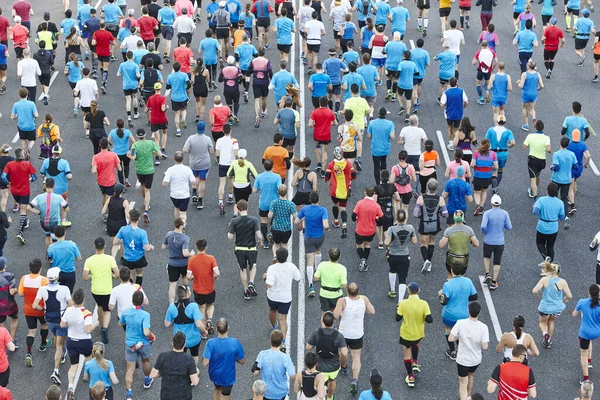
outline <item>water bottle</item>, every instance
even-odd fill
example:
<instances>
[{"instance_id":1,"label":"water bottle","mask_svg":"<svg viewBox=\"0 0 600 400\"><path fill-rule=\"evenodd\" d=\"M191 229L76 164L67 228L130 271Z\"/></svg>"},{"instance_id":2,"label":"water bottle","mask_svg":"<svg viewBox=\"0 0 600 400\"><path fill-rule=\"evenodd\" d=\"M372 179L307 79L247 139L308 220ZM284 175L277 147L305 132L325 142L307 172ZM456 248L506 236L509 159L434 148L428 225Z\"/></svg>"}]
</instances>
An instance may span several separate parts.
<instances>
[{"instance_id":1,"label":"water bottle","mask_svg":"<svg viewBox=\"0 0 600 400\"><path fill-rule=\"evenodd\" d=\"M138 342L130 348L132 348L132 351L137 351L143 347L144 345L145 344L141 341Z\"/></svg>"}]
</instances>

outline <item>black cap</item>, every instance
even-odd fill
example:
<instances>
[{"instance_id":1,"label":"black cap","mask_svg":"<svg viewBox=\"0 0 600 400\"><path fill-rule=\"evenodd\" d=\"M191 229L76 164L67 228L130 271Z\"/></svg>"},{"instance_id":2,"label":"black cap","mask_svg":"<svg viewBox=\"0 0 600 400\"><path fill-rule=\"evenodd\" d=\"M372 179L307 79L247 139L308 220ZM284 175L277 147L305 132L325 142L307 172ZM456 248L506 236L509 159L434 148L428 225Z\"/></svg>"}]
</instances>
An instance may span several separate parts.
<instances>
[{"instance_id":1,"label":"black cap","mask_svg":"<svg viewBox=\"0 0 600 400\"><path fill-rule=\"evenodd\" d=\"M139 137L144 137L146 134L145 130L142 128L138 128L136 132L136 135Z\"/></svg>"},{"instance_id":2,"label":"black cap","mask_svg":"<svg viewBox=\"0 0 600 400\"><path fill-rule=\"evenodd\" d=\"M105 239L103 237L99 237L95 239L94 244L96 248L103 248L105 245Z\"/></svg>"},{"instance_id":3,"label":"black cap","mask_svg":"<svg viewBox=\"0 0 600 400\"><path fill-rule=\"evenodd\" d=\"M46 21L50 19L50 14L49 12L45 12L43 17Z\"/></svg>"}]
</instances>

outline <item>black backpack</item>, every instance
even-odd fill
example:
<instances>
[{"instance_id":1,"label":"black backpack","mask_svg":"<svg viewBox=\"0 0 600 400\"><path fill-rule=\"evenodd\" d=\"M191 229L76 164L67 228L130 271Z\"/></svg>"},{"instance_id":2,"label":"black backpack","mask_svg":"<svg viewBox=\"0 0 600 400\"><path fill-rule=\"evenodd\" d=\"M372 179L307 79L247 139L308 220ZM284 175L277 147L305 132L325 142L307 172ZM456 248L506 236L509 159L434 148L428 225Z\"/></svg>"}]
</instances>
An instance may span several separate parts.
<instances>
[{"instance_id":1,"label":"black backpack","mask_svg":"<svg viewBox=\"0 0 600 400\"><path fill-rule=\"evenodd\" d=\"M408 165L404 168L401 167L399 163L396 166L400 174L395 177L395 183L401 186L404 186L410 183L410 177L407 172L409 167L409 165Z\"/></svg>"},{"instance_id":2,"label":"black backpack","mask_svg":"<svg viewBox=\"0 0 600 400\"><path fill-rule=\"evenodd\" d=\"M158 71L154 68L146 68L144 71L144 91L153 91L154 89L154 84L159 81L158 80Z\"/></svg>"}]
</instances>

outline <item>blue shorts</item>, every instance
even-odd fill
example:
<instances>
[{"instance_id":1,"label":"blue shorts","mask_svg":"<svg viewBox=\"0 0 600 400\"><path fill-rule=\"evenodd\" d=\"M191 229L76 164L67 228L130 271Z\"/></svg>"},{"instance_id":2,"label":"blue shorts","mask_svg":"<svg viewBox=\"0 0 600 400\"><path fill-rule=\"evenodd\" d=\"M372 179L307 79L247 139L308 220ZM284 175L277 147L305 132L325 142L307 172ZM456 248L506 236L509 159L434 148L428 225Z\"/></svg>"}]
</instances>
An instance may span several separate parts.
<instances>
[{"instance_id":1,"label":"blue shorts","mask_svg":"<svg viewBox=\"0 0 600 400\"><path fill-rule=\"evenodd\" d=\"M491 103L493 107L498 107L505 106L506 102L507 99L505 98L500 99L496 99L492 97Z\"/></svg>"},{"instance_id":2,"label":"blue shorts","mask_svg":"<svg viewBox=\"0 0 600 400\"><path fill-rule=\"evenodd\" d=\"M413 78L413 86L420 85L422 82L424 78Z\"/></svg>"},{"instance_id":3,"label":"blue shorts","mask_svg":"<svg viewBox=\"0 0 600 400\"><path fill-rule=\"evenodd\" d=\"M537 95L535 96L530 97L528 96L522 96L522 101L525 105L525 103L529 103L536 102L537 100Z\"/></svg>"},{"instance_id":4,"label":"blue shorts","mask_svg":"<svg viewBox=\"0 0 600 400\"><path fill-rule=\"evenodd\" d=\"M458 64L460 59L460 55L456 55L456 64Z\"/></svg>"},{"instance_id":5,"label":"blue shorts","mask_svg":"<svg viewBox=\"0 0 600 400\"><path fill-rule=\"evenodd\" d=\"M51 333L56 337L66 337L67 335L68 330L65 326L65 328L60 327L60 323L55 323L47 322L48 328Z\"/></svg>"},{"instance_id":6,"label":"blue shorts","mask_svg":"<svg viewBox=\"0 0 600 400\"><path fill-rule=\"evenodd\" d=\"M498 166L500 168L504 168L506 164L508 157L508 152L497 152L497 156Z\"/></svg>"},{"instance_id":7,"label":"blue shorts","mask_svg":"<svg viewBox=\"0 0 600 400\"><path fill-rule=\"evenodd\" d=\"M442 321L444 326L452 328L456 323L458 321L447 320L449 319L442 318Z\"/></svg>"},{"instance_id":8,"label":"blue shorts","mask_svg":"<svg viewBox=\"0 0 600 400\"><path fill-rule=\"evenodd\" d=\"M172 203L175 208L176 208L181 212L186 212L188 208L190 198L189 197L184 199L176 199L172 197L171 198Z\"/></svg>"},{"instance_id":9,"label":"blue shorts","mask_svg":"<svg viewBox=\"0 0 600 400\"><path fill-rule=\"evenodd\" d=\"M371 61L372 65L376 67L384 67L385 65L386 58L372 58Z\"/></svg>"},{"instance_id":10,"label":"blue shorts","mask_svg":"<svg viewBox=\"0 0 600 400\"><path fill-rule=\"evenodd\" d=\"M208 169L202 170L192 170L194 176L198 178L201 181L206 181L208 173L209 173L210 169L209 167Z\"/></svg>"},{"instance_id":11,"label":"blue shorts","mask_svg":"<svg viewBox=\"0 0 600 400\"><path fill-rule=\"evenodd\" d=\"M149 359L151 355L152 344L150 343L146 344L136 351L133 351L131 347L127 345L125 347L126 352L125 357L127 362L137 362L139 357L143 360Z\"/></svg>"},{"instance_id":12,"label":"blue shorts","mask_svg":"<svg viewBox=\"0 0 600 400\"><path fill-rule=\"evenodd\" d=\"M583 171L583 166L580 164L576 164L578 165L573 166L572 171L572 175L573 179L576 179L580 177Z\"/></svg>"}]
</instances>

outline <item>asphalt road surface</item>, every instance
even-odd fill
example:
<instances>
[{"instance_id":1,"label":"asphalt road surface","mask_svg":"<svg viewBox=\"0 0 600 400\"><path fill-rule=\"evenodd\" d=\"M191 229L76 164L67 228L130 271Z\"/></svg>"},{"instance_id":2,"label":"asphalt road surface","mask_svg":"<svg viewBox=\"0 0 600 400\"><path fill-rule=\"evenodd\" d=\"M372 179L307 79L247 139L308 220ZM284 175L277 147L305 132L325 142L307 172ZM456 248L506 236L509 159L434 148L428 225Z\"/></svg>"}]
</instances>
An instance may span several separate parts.
<instances>
[{"instance_id":1,"label":"asphalt road surface","mask_svg":"<svg viewBox=\"0 0 600 400\"><path fill-rule=\"evenodd\" d=\"M489 376L503 357L493 351L502 332L510 330L512 318L521 313L527 320L526 330L539 342L537 297L530 292L539 278L538 264L541 260L535 246L535 216L531 214L532 202L528 197L527 154L520 147L526 135L521 129L520 91L516 86L519 70L516 46L512 45L512 7L505 1L496 8L493 21L499 37L498 58L506 63L506 72L512 76L514 88L507 103L507 127L513 131L518 145L511 152L500 189L504 207L511 215L514 230L507 235L499 289L486 296L479 279L483 272L481 248L472 251L468 275L476 286L483 309L480 319L489 326L491 343L475 376L474 390L484 393ZM426 328L426 338L421 342L420 363L423 367L415 388L407 389L395 313L396 301L387 297L388 269L383 250L372 250L369 272L360 274L352 234L354 224L349 222L350 237L343 241L337 229L327 234L324 250L335 245L342 250L341 262L347 266L349 281L357 282L376 308L376 315L365 318L365 340L359 389L367 389L369 369L378 368L384 377L384 386L395 398L454 399L458 397L456 366L444 354L445 344L440 309L436 294L446 279L443 250L435 251L432 274L424 276L420 273L421 257L417 245L410 250L413 260L408 280L421 284L421 297L429 302L435 322ZM570 231L560 231L556 246L556 261L562 264L562 277L568 281L575 298L557 321L553 347L530 361L537 379L538 399L575 398L581 376L577 338L579 321L570 315L575 300L587 296L587 286L594 281L595 255L588 250L588 244L597 230L597 192L600 173L594 168L585 170L579 182L576 213ZM239 338L246 350L247 365L237 367L237 381L231 399L251 398L250 386L255 378L249 370L259 351L269 347L268 308L263 283L258 279L258 297L248 302L243 297L232 243L226 239L226 231L233 207L227 206L227 215L219 216L216 197L217 177L215 168L209 175L204 211L190 209L186 233L193 239L209 238L208 252L215 255L223 275L216 285L217 297L215 318L224 317L230 321L230 336ZM93 239L106 235L101 216L100 194L91 171L92 144L85 137L80 118L73 118L70 88L62 73L64 48L60 45L57 58L57 75L50 89L51 103L46 108L38 100L39 114L52 113L63 134L63 157L71 163L74 177L69 188L72 227L68 229L68 238L77 242L85 259L93 253ZM600 126L596 106L599 87L591 83L592 62L590 54L583 68L577 67L573 40L569 35L565 47L558 52L553 80L545 81L537 103L538 118L544 121L554 150L558 150L562 120L571 113L571 101L580 101L591 126ZM153 330L158 338L153 350L152 363L160 351L169 350L172 330L164 327L163 320L168 305L167 252L159 250L162 239L172 225L172 209L168 189L160 187L161 176L174 161L166 160L157 169L152 195L151 224L143 225L157 250L149 254L143 288L149 296ZM51 381L53 350L41 353L34 349L34 368L24 368L25 320L21 318L17 337L22 347L9 356L11 364L10 388L17 399L41 398ZM476 42L480 32L479 10L474 8L470 29L464 31L466 43L461 50L460 77L470 101L465 113L475 125L480 139L492 122L491 105L478 106L474 84L476 69L469 62L479 47ZM290 340L287 348L297 367L303 358L305 338L319 326L319 300L306 298L304 285L294 286L294 299L290 314ZM253 127L254 115L252 103L240 105L240 124L233 126L233 135L248 152L248 159L259 167L264 148L269 145L277 128L271 124L275 108L271 93L268 116L259 130ZM442 157L442 172L446 162L444 143L446 127L443 113L436 101L438 64L433 61L425 79L419 114L422 126ZM43 233L33 217L31 227L26 231L27 245L18 245L16 224L10 228L6 252L10 268L19 277L27 273L29 260L44 256ZM306 115L298 134L296 154L315 158L312 131L306 123L312 109L304 67L299 62L299 48L293 47L292 70L302 85ZM17 100L16 62L10 49L8 91L0 100L2 142L11 143L16 132L16 123L9 119L12 103ZM117 118L126 118L120 78L116 77L118 63L111 63L108 94L100 97L100 108L106 112L113 128ZM105 357L113 361L121 383L115 386L116 397L123 398L125 369L123 335L113 316ZM369 141L365 141L362 172L358 173L348 207L350 212L365 187L373 183ZM425 48L433 58L441 49L437 2L433 2ZM49 10L56 24L62 19L62 2L33 0L33 27L40 23L43 12ZM134 398L159 399L160 380L149 389L143 390L141 370L135 373ZM377 106L387 104L398 135L404 123L398 115L398 103L384 103L384 87L379 89ZM291 258L304 275L303 249L296 230L291 243ZM213 388L203 367L199 386L193 390L195 399L209 399ZM406 46L423 36L416 30L416 6L408 3L411 16L405 39ZM195 130L188 128L181 138L176 138L172 122L167 150L171 156ZM87 308L94 309L89 282L80 281L83 262L77 263L78 287L85 288ZM350 377L339 377L336 399L349 399ZM259 250L258 277L265 271L271 260L271 251ZM326 49L333 44L330 22L325 23L328 34L321 47L320 60L326 58ZM588 141L592 157L600 160L600 147L594 134ZM207 23L202 20L192 43L195 55ZM318 184L323 206L330 207L327 184ZM470 204L466 220L479 234L479 220L471 216L475 208ZM131 188L124 197L141 205L141 195ZM533 59L538 63L540 72L544 73L541 47L535 49ZM77 398L86 398L87 383L78 381ZM250 196L250 213L257 216L257 195ZM275 46L268 53L275 70L279 60ZM542 175L541 194L551 177L547 168ZM560 26L565 28L561 4L555 7ZM454 3L451 18L458 18L458 5ZM221 88L209 94L209 109L214 95L221 93ZM41 183L33 184L34 195L41 191ZM391 158L402 147L394 143ZM66 382L67 368L65 364L60 370ZM532 9L539 18L540 7L536 3ZM144 115L135 125L145 127ZM591 381L597 381L597 372L591 371ZM129 6L139 10L139 3L132 1ZM100 340L100 332L95 332L92 339ZM542 36L541 20L536 35ZM7 3L3 14L11 14ZM187 107L193 117L193 105Z\"/></svg>"}]
</instances>

